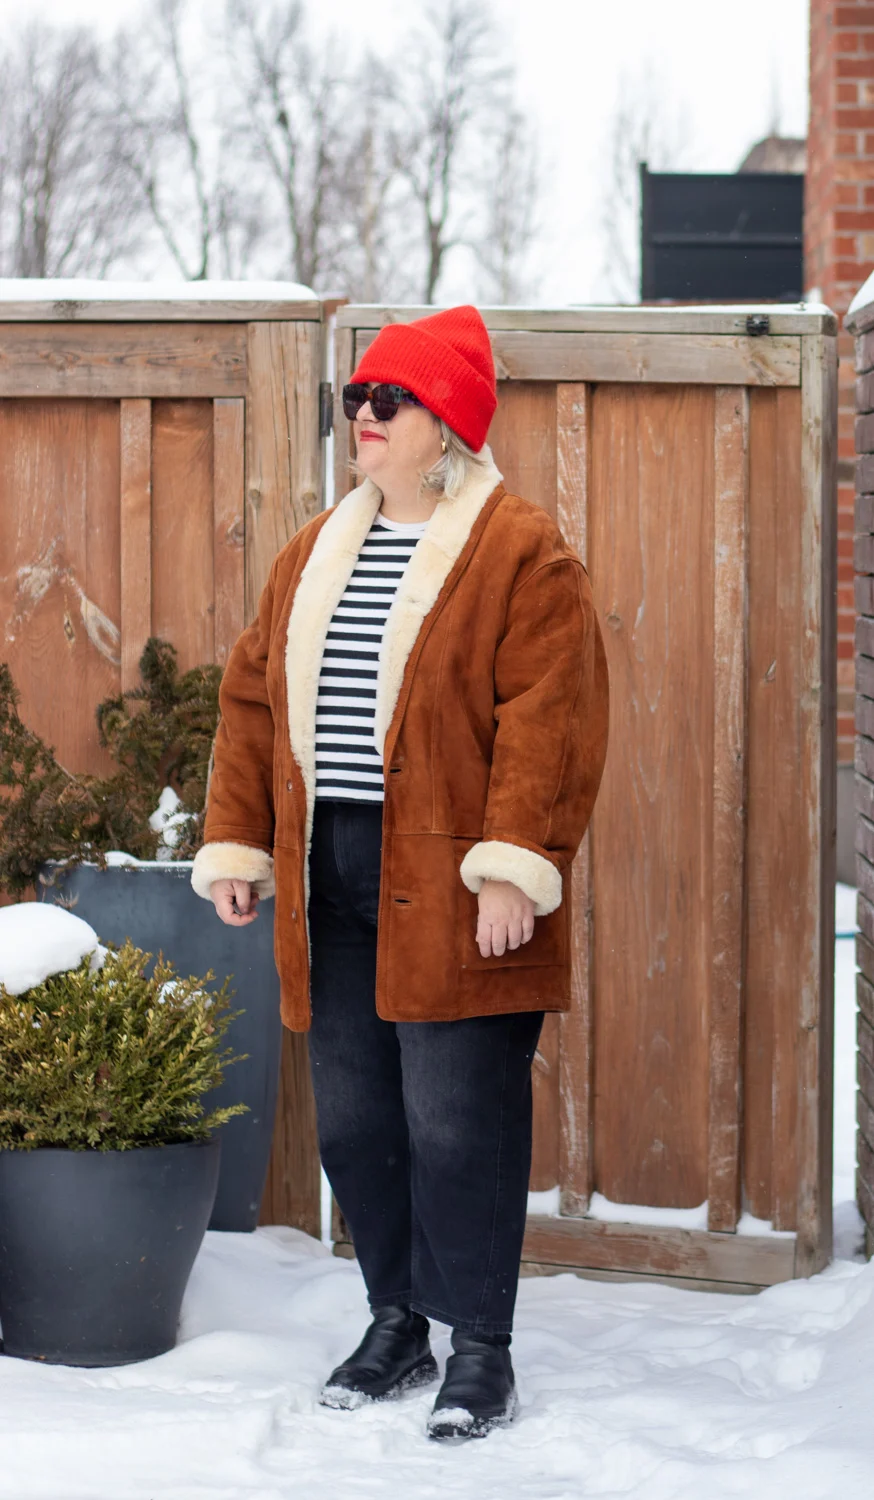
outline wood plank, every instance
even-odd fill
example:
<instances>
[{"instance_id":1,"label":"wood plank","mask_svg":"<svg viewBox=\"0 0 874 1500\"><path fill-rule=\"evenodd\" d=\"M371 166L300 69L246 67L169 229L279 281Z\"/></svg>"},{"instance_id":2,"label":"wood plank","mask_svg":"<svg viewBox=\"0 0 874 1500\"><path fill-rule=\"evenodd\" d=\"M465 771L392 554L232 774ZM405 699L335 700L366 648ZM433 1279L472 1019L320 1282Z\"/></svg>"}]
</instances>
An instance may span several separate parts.
<instances>
[{"instance_id":1,"label":"wood plank","mask_svg":"<svg viewBox=\"0 0 874 1500\"><path fill-rule=\"evenodd\" d=\"M489 443L508 490L520 494L555 515L556 495L556 403L553 389L539 382L500 383L498 387L498 408L490 428ZM532 1075L534 1128L531 1175L531 1191L545 1191L559 1183L559 1017L546 1016Z\"/></svg>"},{"instance_id":2,"label":"wood plank","mask_svg":"<svg viewBox=\"0 0 874 1500\"><path fill-rule=\"evenodd\" d=\"M519 1277L578 1277L583 1281L614 1281L618 1283L648 1282L656 1286L673 1287L684 1292L720 1292L728 1296L752 1296L757 1292L765 1292L766 1283L751 1281L715 1281L707 1277L668 1277L644 1271L607 1271L604 1267L564 1265L560 1262L551 1263L540 1260L523 1260L519 1267ZM355 1260L355 1251L350 1241L334 1242L333 1254L343 1260Z\"/></svg>"},{"instance_id":3,"label":"wood plank","mask_svg":"<svg viewBox=\"0 0 874 1500\"><path fill-rule=\"evenodd\" d=\"M556 510L556 400L554 390L548 384L535 381L514 382L500 381L498 387L498 406L489 431L489 444L507 490L540 505L555 519Z\"/></svg>"},{"instance_id":4,"label":"wood plank","mask_svg":"<svg viewBox=\"0 0 874 1500\"><path fill-rule=\"evenodd\" d=\"M120 625L121 586L120 579L120 410L118 402L95 400L85 403L86 445L86 485L87 497L84 590L76 590L80 623L88 640L86 681L83 688L84 700L82 707L88 716L88 739L79 757L68 763L95 773L109 770L114 764L108 752L98 745L94 709L101 700L119 694L121 678Z\"/></svg>"},{"instance_id":5,"label":"wood plank","mask_svg":"<svg viewBox=\"0 0 874 1500\"><path fill-rule=\"evenodd\" d=\"M119 491L118 404L27 400L0 402L0 603L0 659L7 660L21 694L21 711L25 721L53 747L62 763L72 769L96 773L111 769L111 759L99 744L93 708L101 698L119 691L118 495Z\"/></svg>"},{"instance_id":6,"label":"wood plank","mask_svg":"<svg viewBox=\"0 0 874 1500\"><path fill-rule=\"evenodd\" d=\"M120 401L120 655L122 692L135 687L140 681L138 663L147 639L152 633L151 561L152 555L151 482L151 401L142 399Z\"/></svg>"},{"instance_id":7,"label":"wood plank","mask_svg":"<svg viewBox=\"0 0 874 1500\"><path fill-rule=\"evenodd\" d=\"M693 1207L707 1196L708 1027L712 956L713 576L714 396L708 388L606 386L593 391L589 552L611 683L611 744L594 816L592 852L596 916L593 932L595 996L594 1184L611 1201Z\"/></svg>"},{"instance_id":8,"label":"wood plank","mask_svg":"<svg viewBox=\"0 0 874 1500\"><path fill-rule=\"evenodd\" d=\"M61 324L0 324L0 396L139 398L143 397L204 397L244 395L246 377L246 327L237 324L155 325L104 324L68 326Z\"/></svg>"},{"instance_id":9,"label":"wood plank","mask_svg":"<svg viewBox=\"0 0 874 1500\"><path fill-rule=\"evenodd\" d=\"M680 1276L767 1285L792 1278L794 1271L795 1235L744 1236L599 1221L591 1219L568 1219L530 1216L523 1246L523 1260L663 1276Z\"/></svg>"},{"instance_id":10,"label":"wood plank","mask_svg":"<svg viewBox=\"0 0 874 1500\"><path fill-rule=\"evenodd\" d=\"M592 1190L593 1058L593 973L591 957L593 910L591 870L591 844L598 810L573 862L571 877L571 971L572 1009L561 1016L559 1083L559 1173L561 1214L581 1217L587 1210ZM564 537L586 564L588 556L588 534L591 391L587 385L559 384L556 389L557 498L555 518Z\"/></svg>"},{"instance_id":11,"label":"wood plank","mask_svg":"<svg viewBox=\"0 0 874 1500\"><path fill-rule=\"evenodd\" d=\"M248 325L248 372L246 422L246 544L245 621L255 618L258 602L275 555L305 522L321 510L321 442L319 436L318 390L321 366L321 331L319 323L265 322Z\"/></svg>"},{"instance_id":12,"label":"wood plank","mask_svg":"<svg viewBox=\"0 0 874 1500\"><path fill-rule=\"evenodd\" d=\"M730 1281L724 1282L706 1278L656 1275L638 1272L625 1272L558 1264L550 1264L523 1260L520 1265L520 1278L570 1274L584 1280L622 1284L637 1283L647 1283L669 1286L679 1290L691 1290L701 1292L712 1292L728 1295L753 1295L765 1289L764 1284Z\"/></svg>"},{"instance_id":13,"label":"wood plank","mask_svg":"<svg viewBox=\"0 0 874 1500\"><path fill-rule=\"evenodd\" d=\"M248 325L246 415L245 562L244 614L246 622L253 620L274 556L302 525L320 511L322 495L322 446L319 434L319 384L322 368L322 329L316 322L253 322ZM272 1153L268 1170L271 1194L267 1204L276 1222L289 1224L318 1235L321 1216L320 1174L315 1115L305 1035L285 1031Z\"/></svg>"},{"instance_id":14,"label":"wood plank","mask_svg":"<svg viewBox=\"0 0 874 1500\"><path fill-rule=\"evenodd\" d=\"M712 975L710 993L710 1068L708 1148L708 1228L712 1231L734 1232L741 1208L741 1051L744 948L744 908L747 747L746 729L748 581L749 400L747 390L728 387L716 389L714 407L714 706Z\"/></svg>"},{"instance_id":15,"label":"wood plank","mask_svg":"<svg viewBox=\"0 0 874 1500\"><path fill-rule=\"evenodd\" d=\"M320 321L324 306L318 299L286 300L280 295L252 298L216 295L222 283L201 283L205 291L215 287L211 295L193 297L190 282L180 298L170 296L152 299L139 297L59 296L54 299L11 299L0 302L0 322L81 323L99 322L108 323L240 322L273 320L288 321L300 320ZM327 307L339 306L342 299L327 299Z\"/></svg>"},{"instance_id":16,"label":"wood plank","mask_svg":"<svg viewBox=\"0 0 874 1500\"><path fill-rule=\"evenodd\" d=\"M782 308L773 304L757 305L734 306L564 306L552 309L480 305L479 310L489 330L525 329L539 332L676 333L745 334L750 314L768 317L771 334L837 333L837 318L831 310L821 305L811 304L803 310ZM388 323L404 323L438 311L434 305L353 304L339 308L337 316L337 328L376 330Z\"/></svg>"},{"instance_id":17,"label":"wood plank","mask_svg":"<svg viewBox=\"0 0 874 1500\"><path fill-rule=\"evenodd\" d=\"M316 1125L305 1035L292 1033L283 1027L279 1088L272 1149L259 1222L289 1225L318 1238L321 1231L321 1203L319 1158L314 1146Z\"/></svg>"},{"instance_id":18,"label":"wood plank","mask_svg":"<svg viewBox=\"0 0 874 1500\"><path fill-rule=\"evenodd\" d=\"M806 842L805 789L798 774L803 752L802 718L813 706L805 695L799 621L802 617L801 420L800 392L788 390L750 392L749 745L747 855L744 1080L744 1183L751 1212L784 1230L794 1229L797 1199L798 1000L809 851Z\"/></svg>"},{"instance_id":19,"label":"wood plank","mask_svg":"<svg viewBox=\"0 0 874 1500\"><path fill-rule=\"evenodd\" d=\"M245 434L245 405L240 399L218 399L213 404L213 545L215 662L224 668L234 643L245 627L244 478Z\"/></svg>"},{"instance_id":20,"label":"wood plank","mask_svg":"<svg viewBox=\"0 0 874 1500\"><path fill-rule=\"evenodd\" d=\"M540 1192L552 1189L559 1183L559 1142L558 1135L559 1087L560 1017L554 1013L546 1014L532 1068L533 1116L533 1133L532 1158L529 1187L532 1192Z\"/></svg>"},{"instance_id":21,"label":"wood plank","mask_svg":"<svg viewBox=\"0 0 874 1500\"><path fill-rule=\"evenodd\" d=\"M802 612L800 621L802 754L799 767L804 796L804 840L808 858L798 873L803 880L798 1029L798 1274L811 1275L826 1265L832 1254L832 1179L835 885L836 879L837 656L836 634L837 564L836 448L837 440L837 355L835 339L813 335L802 342Z\"/></svg>"},{"instance_id":22,"label":"wood plank","mask_svg":"<svg viewBox=\"0 0 874 1500\"><path fill-rule=\"evenodd\" d=\"M352 424L346 420L342 407L342 387L350 381L354 363L354 335L352 330L338 326L335 331L334 346L334 382L333 437L333 490L332 503L336 503L354 487L356 481L349 467L349 458L355 455Z\"/></svg>"},{"instance_id":23,"label":"wood plank","mask_svg":"<svg viewBox=\"0 0 874 1500\"><path fill-rule=\"evenodd\" d=\"M213 409L210 401L191 400L179 401L155 401L152 405L152 624L153 634L171 642L176 647L180 672L215 660L213 547L214 543L213 498Z\"/></svg>"},{"instance_id":24,"label":"wood plank","mask_svg":"<svg viewBox=\"0 0 874 1500\"><path fill-rule=\"evenodd\" d=\"M800 379L800 339L796 336L757 338L688 333L673 339L662 334L629 332L623 333L534 332L519 330L491 330L491 341L498 380L679 383L685 385L735 385L798 386ZM356 358L371 343L376 333L365 330L356 333Z\"/></svg>"}]
</instances>

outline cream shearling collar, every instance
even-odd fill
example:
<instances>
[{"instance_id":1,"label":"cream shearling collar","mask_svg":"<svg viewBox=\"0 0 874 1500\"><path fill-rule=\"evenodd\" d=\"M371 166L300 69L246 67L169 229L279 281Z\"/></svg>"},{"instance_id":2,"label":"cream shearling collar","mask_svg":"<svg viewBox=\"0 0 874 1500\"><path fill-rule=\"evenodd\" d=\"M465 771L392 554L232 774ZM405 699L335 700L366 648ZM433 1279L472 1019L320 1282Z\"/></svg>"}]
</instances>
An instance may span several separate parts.
<instances>
[{"instance_id":1,"label":"cream shearling collar","mask_svg":"<svg viewBox=\"0 0 874 1500\"><path fill-rule=\"evenodd\" d=\"M293 755L301 770L306 794L306 847L304 852L305 914L309 899L309 854L311 845L316 783L315 724L319 674L329 624L358 559L359 551L382 501L382 493L369 478L334 505L328 520L323 524L297 584L288 623L285 657L289 733ZM478 514L503 478L486 447L487 464L453 500L440 500L415 548L388 613L379 657L375 710L375 740L381 749L397 703L406 664L422 625L466 543Z\"/></svg>"}]
</instances>

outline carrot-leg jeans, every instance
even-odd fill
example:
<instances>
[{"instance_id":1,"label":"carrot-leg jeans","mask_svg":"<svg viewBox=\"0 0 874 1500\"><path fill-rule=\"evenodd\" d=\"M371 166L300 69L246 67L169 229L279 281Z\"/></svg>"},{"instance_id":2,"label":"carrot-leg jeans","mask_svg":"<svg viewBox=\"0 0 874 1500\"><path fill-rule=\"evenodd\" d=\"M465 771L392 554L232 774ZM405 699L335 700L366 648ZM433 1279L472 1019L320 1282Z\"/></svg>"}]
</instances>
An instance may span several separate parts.
<instances>
[{"instance_id":1,"label":"carrot-leg jeans","mask_svg":"<svg viewBox=\"0 0 874 1500\"><path fill-rule=\"evenodd\" d=\"M351 1234L372 1307L402 1301L425 1315L470 1334L503 1335L511 1333L526 1213L532 1130L531 1068L543 1020L542 1011L434 1022L385 1022L374 1006L383 803L316 798L310 862L310 903L312 1024L308 1037L322 1163Z\"/></svg>"}]
</instances>

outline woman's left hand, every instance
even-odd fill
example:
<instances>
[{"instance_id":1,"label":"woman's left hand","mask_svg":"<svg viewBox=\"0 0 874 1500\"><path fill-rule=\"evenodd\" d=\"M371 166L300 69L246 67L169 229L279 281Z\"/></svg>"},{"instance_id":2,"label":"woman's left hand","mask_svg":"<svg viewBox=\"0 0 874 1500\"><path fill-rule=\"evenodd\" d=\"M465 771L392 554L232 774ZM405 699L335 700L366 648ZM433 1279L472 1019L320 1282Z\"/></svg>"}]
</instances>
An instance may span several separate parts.
<instances>
[{"instance_id":1,"label":"woman's left hand","mask_svg":"<svg viewBox=\"0 0 874 1500\"><path fill-rule=\"evenodd\" d=\"M479 910L476 939L482 957L503 955L507 947L514 950L531 938L534 930L534 902L512 882L487 879L483 883L478 894Z\"/></svg>"}]
</instances>

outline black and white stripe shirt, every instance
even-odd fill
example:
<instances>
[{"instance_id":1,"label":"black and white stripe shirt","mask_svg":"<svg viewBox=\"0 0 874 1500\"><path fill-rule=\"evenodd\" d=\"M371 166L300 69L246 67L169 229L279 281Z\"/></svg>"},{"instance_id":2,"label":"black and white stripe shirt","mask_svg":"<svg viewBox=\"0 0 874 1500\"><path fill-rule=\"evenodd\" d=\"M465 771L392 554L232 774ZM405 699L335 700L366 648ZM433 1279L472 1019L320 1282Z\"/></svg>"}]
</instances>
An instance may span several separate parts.
<instances>
[{"instance_id":1,"label":"black and white stripe shirt","mask_svg":"<svg viewBox=\"0 0 874 1500\"><path fill-rule=\"evenodd\" d=\"M363 542L352 575L332 617L327 633L319 679L316 709L316 798L379 802L384 798L382 747L377 748L374 737L374 715L379 652L386 619L401 578L427 523L403 523L388 520L379 512Z\"/></svg>"}]
</instances>

